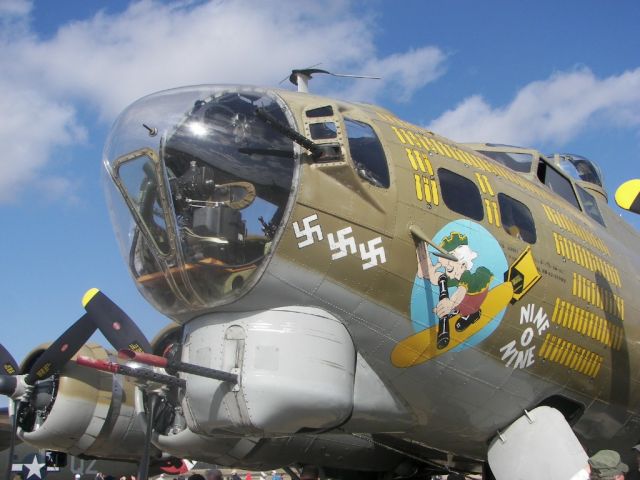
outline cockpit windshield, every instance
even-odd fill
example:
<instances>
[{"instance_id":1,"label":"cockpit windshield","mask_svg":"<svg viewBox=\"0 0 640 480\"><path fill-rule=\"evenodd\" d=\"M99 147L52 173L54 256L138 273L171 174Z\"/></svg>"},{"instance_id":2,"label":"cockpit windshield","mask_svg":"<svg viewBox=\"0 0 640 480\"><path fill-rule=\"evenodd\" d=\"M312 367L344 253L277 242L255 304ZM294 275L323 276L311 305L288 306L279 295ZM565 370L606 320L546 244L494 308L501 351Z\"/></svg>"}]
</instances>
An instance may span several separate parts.
<instances>
[{"instance_id":1,"label":"cockpit windshield","mask_svg":"<svg viewBox=\"0 0 640 480\"><path fill-rule=\"evenodd\" d=\"M558 154L547 157L551 160L563 171L575 180L587 182L594 184L600 187L604 185L602 172L596 163L584 157L573 154Z\"/></svg>"},{"instance_id":2,"label":"cockpit windshield","mask_svg":"<svg viewBox=\"0 0 640 480\"><path fill-rule=\"evenodd\" d=\"M531 170L531 166L533 158L532 154L527 153L503 151L487 150L477 150L482 154L487 156L509 168L514 171L527 173Z\"/></svg>"},{"instance_id":3,"label":"cockpit windshield","mask_svg":"<svg viewBox=\"0 0 640 480\"><path fill-rule=\"evenodd\" d=\"M256 279L277 238L293 190L296 165L293 143L254 114L259 108L284 125L292 124L286 105L276 96L258 89L244 88L194 87L155 94L140 100L128 108L116 122L105 149L105 159L113 219L124 256L139 289L163 313L174 316L206 309L240 296ZM128 210L128 217L121 213Z\"/></svg>"}]
</instances>

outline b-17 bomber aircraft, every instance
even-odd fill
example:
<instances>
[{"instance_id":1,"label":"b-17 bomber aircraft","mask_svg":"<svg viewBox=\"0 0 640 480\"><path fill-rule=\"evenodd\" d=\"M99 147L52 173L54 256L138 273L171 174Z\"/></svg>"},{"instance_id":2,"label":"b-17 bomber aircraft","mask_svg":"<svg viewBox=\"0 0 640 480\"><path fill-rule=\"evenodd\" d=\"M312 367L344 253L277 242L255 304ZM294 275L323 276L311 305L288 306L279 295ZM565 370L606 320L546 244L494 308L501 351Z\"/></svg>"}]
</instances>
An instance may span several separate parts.
<instances>
[{"instance_id":1,"label":"b-17 bomber aircraft","mask_svg":"<svg viewBox=\"0 0 640 480\"><path fill-rule=\"evenodd\" d=\"M638 234L609 207L601 173L595 162L574 154L544 155L533 149L491 144L461 144L404 121L383 108L286 90L233 85L204 86L168 90L139 99L119 116L108 138L103 159L111 216L125 262L141 295L174 322L149 343L132 321L101 291L90 289L82 300L87 312L53 344L40 346L18 367L7 360L0 390L16 401L16 429L22 441L41 448L95 457L141 459L142 478L149 458L172 456L255 470L289 467L293 473L315 468L329 478L424 478L449 472L482 473L484 478L569 479L587 465L587 455L606 447L626 454L640 437L638 362L639 277ZM85 342L98 327L116 351Z\"/></svg>"}]
</instances>

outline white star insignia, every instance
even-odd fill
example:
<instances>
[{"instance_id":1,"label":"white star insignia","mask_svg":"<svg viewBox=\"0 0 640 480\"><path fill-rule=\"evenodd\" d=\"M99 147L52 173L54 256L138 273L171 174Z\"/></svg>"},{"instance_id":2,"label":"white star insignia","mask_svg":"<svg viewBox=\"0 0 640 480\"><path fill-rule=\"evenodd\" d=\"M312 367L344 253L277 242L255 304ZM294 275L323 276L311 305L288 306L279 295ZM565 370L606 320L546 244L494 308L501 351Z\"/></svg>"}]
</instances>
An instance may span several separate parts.
<instances>
[{"instance_id":1,"label":"white star insignia","mask_svg":"<svg viewBox=\"0 0 640 480\"><path fill-rule=\"evenodd\" d=\"M23 468L27 467L28 471L25 477L25 480L28 480L31 476L35 475L36 477L40 479L42 478L41 473L41 469L46 465L43 463L39 463L37 456L35 454L30 464L24 463Z\"/></svg>"}]
</instances>

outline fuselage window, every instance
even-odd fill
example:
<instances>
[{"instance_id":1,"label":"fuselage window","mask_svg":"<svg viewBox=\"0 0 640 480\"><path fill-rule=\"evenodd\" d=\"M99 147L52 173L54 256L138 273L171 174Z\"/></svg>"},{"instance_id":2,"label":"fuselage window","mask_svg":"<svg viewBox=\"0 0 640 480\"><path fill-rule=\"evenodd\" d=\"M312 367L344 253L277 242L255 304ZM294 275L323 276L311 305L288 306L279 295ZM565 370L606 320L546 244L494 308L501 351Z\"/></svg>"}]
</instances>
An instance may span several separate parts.
<instances>
[{"instance_id":1,"label":"fuselage window","mask_svg":"<svg viewBox=\"0 0 640 480\"><path fill-rule=\"evenodd\" d=\"M528 207L523 203L503 193L498 193L498 200L502 224L505 231L511 235L533 245L536 241L536 231L533 217Z\"/></svg>"},{"instance_id":2,"label":"fuselage window","mask_svg":"<svg viewBox=\"0 0 640 480\"><path fill-rule=\"evenodd\" d=\"M547 163L541 159L538 165L538 177L542 183L543 183L555 193L562 197L580 211L580 207L578 201L570 181Z\"/></svg>"},{"instance_id":3,"label":"fuselage window","mask_svg":"<svg viewBox=\"0 0 640 480\"><path fill-rule=\"evenodd\" d=\"M320 123L313 123L309 125L311 135L312 139L317 140L331 139L337 137L337 133L336 124L333 122L322 122Z\"/></svg>"},{"instance_id":4,"label":"fuselage window","mask_svg":"<svg viewBox=\"0 0 640 480\"><path fill-rule=\"evenodd\" d=\"M371 126L365 123L345 118L344 121L348 138L351 157L357 172L360 176L377 187L388 188L390 184L389 172L386 157L382 146L376 134Z\"/></svg>"},{"instance_id":5,"label":"fuselage window","mask_svg":"<svg viewBox=\"0 0 640 480\"><path fill-rule=\"evenodd\" d=\"M577 191L580 197L585 212L593 219L602 225L606 227L602 216L595 199L592 195L583 188L576 184Z\"/></svg>"},{"instance_id":6,"label":"fuselage window","mask_svg":"<svg viewBox=\"0 0 640 480\"><path fill-rule=\"evenodd\" d=\"M441 168L438 171L442 194L443 201L449 209L472 219L479 221L484 218L483 206L479 189L474 182L465 177L445 169Z\"/></svg>"},{"instance_id":7,"label":"fuselage window","mask_svg":"<svg viewBox=\"0 0 640 480\"><path fill-rule=\"evenodd\" d=\"M322 106L324 107L320 107L309 110L306 111L306 116L309 118L315 118L322 117L333 116L333 108L330 106Z\"/></svg>"}]
</instances>

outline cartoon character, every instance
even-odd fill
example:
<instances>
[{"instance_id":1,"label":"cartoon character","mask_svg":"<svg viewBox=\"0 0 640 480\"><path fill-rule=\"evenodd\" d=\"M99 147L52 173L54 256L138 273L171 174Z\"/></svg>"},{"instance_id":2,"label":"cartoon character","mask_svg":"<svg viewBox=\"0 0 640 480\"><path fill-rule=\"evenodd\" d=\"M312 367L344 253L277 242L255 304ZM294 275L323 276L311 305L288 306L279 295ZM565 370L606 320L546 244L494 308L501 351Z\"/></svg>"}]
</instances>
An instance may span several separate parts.
<instances>
[{"instance_id":1,"label":"cartoon character","mask_svg":"<svg viewBox=\"0 0 640 480\"><path fill-rule=\"evenodd\" d=\"M466 219L460 219L446 224L431 237L435 244L428 240L421 240L417 246L418 268L413 282L409 309L411 321L414 332L397 342L391 353L390 360L395 367L404 368L415 366L449 352L459 352L478 344L491 335L501 323L508 306L520 300L537 282L541 277L529 245L509 264L500 244L490 232L481 225ZM426 250L428 245L441 251L436 253ZM451 333L449 328L455 328L455 333Z\"/></svg>"},{"instance_id":2,"label":"cartoon character","mask_svg":"<svg viewBox=\"0 0 640 480\"><path fill-rule=\"evenodd\" d=\"M443 239L440 246L443 250L453 255L457 260L446 258L437 252L432 252L438 259L435 264L431 262L424 241L417 247L418 263L418 278L428 278L431 283L438 286L439 292L439 299L434 311L438 318L437 349L444 349L450 342L450 330L449 321L453 316L458 316L455 326L456 332L462 332L479 319L481 315L481 306L488 293L493 274L489 269L483 266L478 267L474 270L474 261L479 255L468 246L468 236L458 232L452 232ZM449 297L449 291L450 287L456 287L456 291Z\"/></svg>"}]
</instances>

